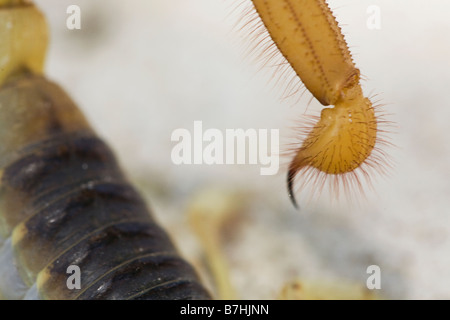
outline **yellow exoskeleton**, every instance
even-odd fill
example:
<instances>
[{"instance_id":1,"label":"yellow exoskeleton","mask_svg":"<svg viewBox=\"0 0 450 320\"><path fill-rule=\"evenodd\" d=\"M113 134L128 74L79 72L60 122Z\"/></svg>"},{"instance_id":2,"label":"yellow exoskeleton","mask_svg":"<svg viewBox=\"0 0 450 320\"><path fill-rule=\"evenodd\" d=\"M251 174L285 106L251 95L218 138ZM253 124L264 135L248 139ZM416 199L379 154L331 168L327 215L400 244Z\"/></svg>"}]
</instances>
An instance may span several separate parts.
<instances>
[{"instance_id":1,"label":"yellow exoskeleton","mask_svg":"<svg viewBox=\"0 0 450 320\"><path fill-rule=\"evenodd\" d=\"M325 0L252 0L255 8L274 43L305 86L323 106L334 105L334 107L323 109L319 120L309 132L290 164L288 175L289 194L295 205L292 188L295 177L301 173L304 183L314 181L321 186L330 175L334 178L332 186L336 189L349 187L353 184L360 188L360 176L367 178L367 171L370 167L379 166L383 160L383 154L375 147L377 143L384 143L378 136L378 122L375 110L370 100L364 96L360 82L360 71L355 65L341 30Z\"/></svg>"}]
</instances>

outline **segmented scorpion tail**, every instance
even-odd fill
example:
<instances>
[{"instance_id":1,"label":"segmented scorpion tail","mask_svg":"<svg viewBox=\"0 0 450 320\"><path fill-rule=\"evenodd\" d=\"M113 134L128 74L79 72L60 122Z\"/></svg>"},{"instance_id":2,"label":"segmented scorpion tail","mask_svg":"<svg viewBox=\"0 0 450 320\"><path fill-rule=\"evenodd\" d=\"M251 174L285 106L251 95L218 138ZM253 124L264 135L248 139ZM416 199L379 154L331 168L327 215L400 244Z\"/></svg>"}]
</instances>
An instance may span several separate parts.
<instances>
[{"instance_id":1,"label":"segmented scorpion tail","mask_svg":"<svg viewBox=\"0 0 450 320\"><path fill-rule=\"evenodd\" d=\"M108 146L98 138L79 110L62 89L41 75L47 44L47 32L45 19L35 6L26 1L0 0L0 219L0 296L11 299L207 299L210 295L202 286L193 268L179 256L165 231L156 224L140 196L129 184L119 168L115 158ZM67 283L69 266L79 266L81 289L69 289Z\"/></svg>"}]
</instances>

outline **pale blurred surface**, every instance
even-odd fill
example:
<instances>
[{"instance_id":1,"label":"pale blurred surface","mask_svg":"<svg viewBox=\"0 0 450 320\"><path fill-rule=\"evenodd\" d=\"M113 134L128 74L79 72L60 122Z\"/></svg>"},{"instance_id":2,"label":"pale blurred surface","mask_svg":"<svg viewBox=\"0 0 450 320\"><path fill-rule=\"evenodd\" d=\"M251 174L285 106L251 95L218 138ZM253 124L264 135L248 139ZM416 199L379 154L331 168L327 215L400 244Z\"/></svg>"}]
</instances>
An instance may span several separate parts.
<instances>
[{"instance_id":1,"label":"pale blurred surface","mask_svg":"<svg viewBox=\"0 0 450 320\"><path fill-rule=\"evenodd\" d=\"M279 100L281 88L269 83L271 72L259 72L259 66L244 58L245 36L232 29L236 18L230 13L236 3L231 0L35 0L47 16L51 30L51 44L46 70L50 78L60 83L80 106L100 135L110 143L118 155L125 170L149 200L157 218L169 231L185 256L196 265L201 265L201 247L189 228L185 214L190 200L201 190L213 187L228 188L246 197L247 209L229 232L223 249L230 266L231 280L240 299L275 299L284 283L297 277L336 279L366 284L366 268L374 263L382 269L382 288L380 294L388 298L450 298L450 144L448 140L448 122L450 118L450 41L449 2L416 0L328 1L343 29L358 67L367 79L362 85L367 94L379 93L386 111L395 114L389 119L397 122L396 134L390 135L398 148L388 150L396 164L390 175L373 183L376 195L368 191L367 199L358 206L332 202L324 196L320 201L304 204L298 213L290 204L285 186L286 169L282 167L277 176L261 176L257 165L173 165L170 156L175 143L170 140L173 130L180 127L192 130L194 120L202 120L205 128L266 128L279 128L283 138L292 135L291 127L305 111L310 98L308 93L294 106ZM66 27L66 8L72 4L80 5L83 29L70 31ZM369 30L366 26L368 5L378 5L381 10L381 30ZM321 109L313 101L308 112Z\"/></svg>"}]
</instances>

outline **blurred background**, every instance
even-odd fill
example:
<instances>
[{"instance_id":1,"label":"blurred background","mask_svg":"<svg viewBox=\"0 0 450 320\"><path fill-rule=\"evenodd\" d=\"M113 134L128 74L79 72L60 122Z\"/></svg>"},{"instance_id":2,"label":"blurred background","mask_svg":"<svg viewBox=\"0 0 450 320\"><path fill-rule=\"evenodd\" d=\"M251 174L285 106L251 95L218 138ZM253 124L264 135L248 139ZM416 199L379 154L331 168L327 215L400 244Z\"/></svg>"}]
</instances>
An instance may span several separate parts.
<instances>
[{"instance_id":1,"label":"blurred background","mask_svg":"<svg viewBox=\"0 0 450 320\"><path fill-rule=\"evenodd\" d=\"M245 56L249 36L234 26L242 13L241 0L95 0L35 0L49 20L51 40L46 69L49 77L63 86L82 109L95 129L114 149L128 175L148 201L157 220L166 228L185 257L196 266L210 289L214 290L210 275L205 271L203 245L194 235L186 214L192 201L205 190L218 190L228 201L241 203L240 210L223 231L222 251L229 266L231 283L241 299L275 299L285 283L297 278L356 283L365 286L368 266L375 264L381 267L381 295L387 298L410 299L450 299L450 144L448 140L450 65L450 23L448 19L450 3L438 0L340 0L328 1L342 27L358 68L364 76L363 89L367 95L378 94L391 121L397 122L390 139L398 147L385 150L393 160L393 168L388 175L373 181L373 190L367 189L365 198L354 203L345 200L333 201L326 192L317 200L301 201L299 212L290 204L285 185L286 167L282 166L276 176L261 176L259 165L173 165L170 152L176 143L171 141L171 133L178 128L193 130L194 120L202 120L204 129L280 129L282 153L284 142L295 138L295 126L301 123L301 114L313 114L322 108L307 93L296 103L279 99L285 87L274 84L272 73ZM66 27L67 7L74 4L81 8L81 30L70 30ZM381 15L381 30L370 30L367 26L369 5L379 6Z\"/></svg>"}]
</instances>

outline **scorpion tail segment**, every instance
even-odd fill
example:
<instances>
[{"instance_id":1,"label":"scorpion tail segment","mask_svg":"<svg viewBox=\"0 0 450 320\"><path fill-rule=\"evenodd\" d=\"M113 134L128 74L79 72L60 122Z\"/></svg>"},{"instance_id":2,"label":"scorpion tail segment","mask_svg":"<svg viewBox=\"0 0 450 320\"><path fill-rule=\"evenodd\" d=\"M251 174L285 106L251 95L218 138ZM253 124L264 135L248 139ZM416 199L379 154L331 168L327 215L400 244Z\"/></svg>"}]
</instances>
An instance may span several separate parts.
<instances>
[{"instance_id":1,"label":"scorpion tail segment","mask_svg":"<svg viewBox=\"0 0 450 320\"><path fill-rule=\"evenodd\" d=\"M22 297L38 299L209 299L209 293L201 286L199 278L192 267L180 257L167 233L155 223L152 214L139 194L128 182L110 148L98 138L74 103L60 87L38 75L27 74L11 79L0 90L0 222L0 241L8 238L6 252L0 245L0 274L14 279L14 285L4 277L0 275L0 294L7 298L18 299ZM73 290L67 286L67 271L74 266L79 267L79 289Z\"/></svg>"},{"instance_id":2,"label":"scorpion tail segment","mask_svg":"<svg viewBox=\"0 0 450 320\"><path fill-rule=\"evenodd\" d=\"M1 42L0 51L0 87L4 83L7 78L13 75L29 71L28 72L39 74L43 73L44 62L47 49L48 39L48 31L46 22L44 16L34 5L27 1L9 0L0 0L0 38Z\"/></svg>"},{"instance_id":3,"label":"scorpion tail segment","mask_svg":"<svg viewBox=\"0 0 450 320\"><path fill-rule=\"evenodd\" d=\"M60 87L49 81L42 75L47 43L47 28L44 16L28 1L12 0L0 0L0 296L11 299L206 299L211 297L203 287L193 268L181 258L166 232L157 225L143 199L128 182L109 147L97 137L80 110ZM68 284L67 272L77 270L78 284L73 291Z\"/></svg>"}]
</instances>

